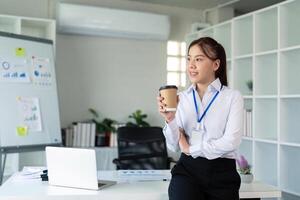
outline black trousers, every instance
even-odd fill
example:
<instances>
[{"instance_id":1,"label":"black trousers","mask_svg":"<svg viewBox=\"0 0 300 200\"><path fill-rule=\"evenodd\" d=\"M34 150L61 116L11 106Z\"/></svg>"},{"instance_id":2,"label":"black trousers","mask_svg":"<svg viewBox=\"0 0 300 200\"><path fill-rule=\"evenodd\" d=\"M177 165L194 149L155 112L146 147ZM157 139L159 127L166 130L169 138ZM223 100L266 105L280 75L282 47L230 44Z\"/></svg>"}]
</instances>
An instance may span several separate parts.
<instances>
[{"instance_id":1,"label":"black trousers","mask_svg":"<svg viewBox=\"0 0 300 200\"><path fill-rule=\"evenodd\" d=\"M172 175L172 179L171 179L168 192L169 194L169 200L239 200L239 190L241 182L240 177L236 169L235 159L219 158L213 160L209 160L205 158L199 157L195 159L182 153L180 159L171 171Z\"/></svg>"}]
</instances>

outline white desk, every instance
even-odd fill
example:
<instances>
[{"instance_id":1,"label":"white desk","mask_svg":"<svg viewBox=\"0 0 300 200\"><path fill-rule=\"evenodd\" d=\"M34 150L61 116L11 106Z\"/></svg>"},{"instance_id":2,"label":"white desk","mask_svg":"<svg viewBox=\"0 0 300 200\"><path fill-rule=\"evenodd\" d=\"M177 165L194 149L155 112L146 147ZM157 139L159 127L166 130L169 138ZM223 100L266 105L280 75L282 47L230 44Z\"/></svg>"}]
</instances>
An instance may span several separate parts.
<instances>
[{"instance_id":1,"label":"white desk","mask_svg":"<svg viewBox=\"0 0 300 200\"><path fill-rule=\"evenodd\" d=\"M128 183L119 183L117 184L99 191L92 191L80 189L67 188L61 187L49 186L47 182L43 182L39 180L14 181L11 176L0 188L0 200L41 200L39 199L48 200L81 200L85 199L94 200L123 200L127 199L134 200L168 200L168 188L169 182L167 181L134 182ZM281 192L276 188L259 182L255 182L251 184L241 184L240 197L243 198L268 198L281 197ZM111 180L117 180L117 175L116 171L100 171L100 178L104 178L111 177Z\"/></svg>"}]
</instances>

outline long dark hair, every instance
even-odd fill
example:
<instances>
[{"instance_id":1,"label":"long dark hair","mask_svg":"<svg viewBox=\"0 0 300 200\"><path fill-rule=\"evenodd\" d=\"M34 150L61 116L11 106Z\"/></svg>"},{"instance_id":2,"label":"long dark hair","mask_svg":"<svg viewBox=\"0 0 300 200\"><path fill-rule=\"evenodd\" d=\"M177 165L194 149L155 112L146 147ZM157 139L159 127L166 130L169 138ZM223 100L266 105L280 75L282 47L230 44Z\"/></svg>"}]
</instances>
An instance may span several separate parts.
<instances>
[{"instance_id":1,"label":"long dark hair","mask_svg":"<svg viewBox=\"0 0 300 200\"><path fill-rule=\"evenodd\" d=\"M215 40L213 38L207 37L203 37L196 40L195 40L190 44L188 48L188 52L189 52L191 47L195 45L197 45L209 59L214 60L220 59L220 65L218 69L215 73L216 78L219 78L222 85L228 86L227 81L226 58L226 54L223 46Z\"/></svg>"}]
</instances>

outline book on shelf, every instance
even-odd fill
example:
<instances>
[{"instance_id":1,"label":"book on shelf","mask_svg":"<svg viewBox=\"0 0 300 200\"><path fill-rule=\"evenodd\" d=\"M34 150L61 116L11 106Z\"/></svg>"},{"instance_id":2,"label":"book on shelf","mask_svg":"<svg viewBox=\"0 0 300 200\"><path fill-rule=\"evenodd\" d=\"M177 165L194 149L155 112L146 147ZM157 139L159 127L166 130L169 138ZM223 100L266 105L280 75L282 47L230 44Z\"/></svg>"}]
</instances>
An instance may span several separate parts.
<instances>
[{"instance_id":1,"label":"book on shelf","mask_svg":"<svg viewBox=\"0 0 300 200\"><path fill-rule=\"evenodd\" d=\"M118 147L117 140L117 134L118 133L114 132L103 134L105 133L96 135L96 123L92 122L75 122L70 126L62 130L63 138L64 138L63 145L67 147L75 147L88 148L98 146ZM114 125L116 130L120 127L125 126L125 124L116 124ZM101 141L97 141L100 137Z\"/></svg>"},{"instance_id":2,"label":"book on shelf","mask_svg":"<svg viewBox=\"0 0 300 200\"><path fill-rule=\"evenodd\" d=\"M71 147L73 143L74 131L72 128L67 128L66 131L66 146Z\"/></svg>"},{"instance_id":3,"label":"book on shelf","mask_svg":"<svg viewBox=\"0 0 300 200\"><path fill-rule=\"evenodd\" d=\"M73 136L74 138L73 129L69 127L67 128L63 128L62 131L62 142L64 146L68 147L72 146L73 142Z\"/></svg>"},{"instance_id":4,"label":"book on shelf","mask_svg":"<svg viewBox=\"0 0 300 200\"><path fill-rule=\"evenodd\" d=\"M110 135L110 139L109 144L110 147L116 147L118 146L117 137L117 131L116 132L112 132ZM119 130L118 129L118 128L126 126L126 123L115 123L114 126L115 130Z\"/></svg>"},{"instance_id":5,"label":"book on shelf","mask_svg":"<svg viewBox=\"0 0 300 200\"><path fill-rule=\"evenodd\" d=\"M111 147L117 147L117 133L113 132L110 134L110 138L109 145Z\"/></svg>"},{"instance_id":6,"label":"book on shelf","mask_svg":"<svg viewBox=\"0 0 300 200\"><path fill-rule=\"evenodd\" d=\"M76 122L78 123L73 123L72 126L68 127L63 130L63 136L65 139L63 145L67 147L85 147L83 148L95 147L96 128L96 124L91 122Z\"/></svg>"},{"instance_id":7,"label":"book on shelf","mask_svg":"<svg viewBox=\"0 0 300 200\"><path fill-rule=\"evenodd\" d=\"M91 125L90 129L91 127L90 132L91 132L90 139L91 143L89 143L93 146L95 146L96 132L96 124L95 123L91 123Z\"/></svg>"},{"instance_id":8,"label":"book on shelf","mask_svg":"<svg viewBox=\"0 0 300 200\"><path fill-rule=\"evenodd\" d=\"M248 109L244 109L244 115L243 113L244 120L243 135L243 136L248 137L253 137L252 132L252 110Z\"/></svg>"},{"instance_id":9,"label":"book on shelf","mask_svg":"<svg viewBox=\"0 0 300 200\"><path fill-rule=\"evenodd\" d=\"M86 123L85 126L86 124L86 135L85 146L87 147L92 146L91 139L91 134L92 136L91 129L91 124Z\"/></svg>"}]
</instances>

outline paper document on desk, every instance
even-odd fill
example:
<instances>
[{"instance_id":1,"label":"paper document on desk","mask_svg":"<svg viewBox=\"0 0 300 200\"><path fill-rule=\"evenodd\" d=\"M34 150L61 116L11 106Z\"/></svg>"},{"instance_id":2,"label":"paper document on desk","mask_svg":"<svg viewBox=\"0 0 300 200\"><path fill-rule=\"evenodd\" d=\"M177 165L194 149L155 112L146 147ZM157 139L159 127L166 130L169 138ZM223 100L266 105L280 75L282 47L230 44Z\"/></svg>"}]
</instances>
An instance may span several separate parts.
<instances>
[{"instance_id":1,"label":"paper document on desk","mask_svg":"<svg viewBox=\"0 0 300 200\"><path fill-rule=\"evenodd\" d=\"M37 167L33 166L35 167L24 167L23 170L13 175L12 180L13 181L17 181L32 180L39 179L41 178L40 174L41 175L46 168L47 167Z\"/></svg>"},{"instance_id":2,"label":"paper document on desk","mask_svg":"<svg viewBox=\"0 0 300 200\"><path fill-rule=\"evenodd\" d=\"M170 170L118 170L118 179L121 181L158 181L169 180L171 179L171 175Z\"/></svg>"}]
</instances>

